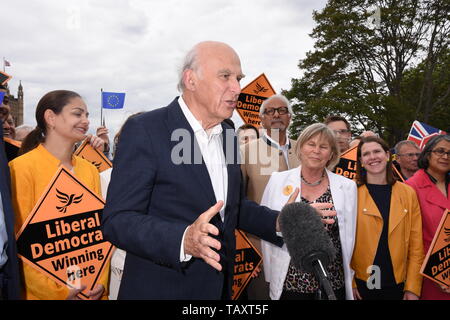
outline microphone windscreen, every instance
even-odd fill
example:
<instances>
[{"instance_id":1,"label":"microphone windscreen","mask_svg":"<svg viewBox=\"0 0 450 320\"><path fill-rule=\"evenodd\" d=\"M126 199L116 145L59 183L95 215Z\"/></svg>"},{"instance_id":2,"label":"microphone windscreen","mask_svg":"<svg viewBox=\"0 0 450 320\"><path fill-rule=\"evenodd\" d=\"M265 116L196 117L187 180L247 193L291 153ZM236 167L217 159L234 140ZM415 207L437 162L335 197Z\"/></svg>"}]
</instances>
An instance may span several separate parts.
<instances>
[{"instance_id":1,"label":"microphone windscreen","mask_svg":"<svg viewBox=\"0 0 450 320\"><path fill-rule=\"evenodd\" d=\"M330 238L325 229L322 219L314 208L308 204L303 202L295 202L284 206L280 213L279 223L282 234L293 264L295 266L301 270L311 272L311 267L309 257L312 255L318 255L322 257L322 262L326 264L334 259L336 252Z\"/></svg>"}]
</instances>

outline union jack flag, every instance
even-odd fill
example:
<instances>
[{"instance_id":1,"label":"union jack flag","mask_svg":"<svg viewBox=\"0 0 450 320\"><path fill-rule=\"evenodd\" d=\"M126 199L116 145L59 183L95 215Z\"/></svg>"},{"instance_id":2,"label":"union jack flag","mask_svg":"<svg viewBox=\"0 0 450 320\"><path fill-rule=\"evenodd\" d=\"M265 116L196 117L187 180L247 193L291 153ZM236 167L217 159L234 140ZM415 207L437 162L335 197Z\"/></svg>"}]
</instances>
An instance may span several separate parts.
<instances>
[{"instance_id":1,"label":"union jack flag","mask_svg":"<svg viewBox=\"0 0 450 320\"><path fill-rule=\"evenodd\" d=\"M426 124L418 121L414 121L407 139L413 141L420 147L421 151L423 148L430 139L435 136L441 134L445 136L446 132Z\"/></svg>"}]
</instances>

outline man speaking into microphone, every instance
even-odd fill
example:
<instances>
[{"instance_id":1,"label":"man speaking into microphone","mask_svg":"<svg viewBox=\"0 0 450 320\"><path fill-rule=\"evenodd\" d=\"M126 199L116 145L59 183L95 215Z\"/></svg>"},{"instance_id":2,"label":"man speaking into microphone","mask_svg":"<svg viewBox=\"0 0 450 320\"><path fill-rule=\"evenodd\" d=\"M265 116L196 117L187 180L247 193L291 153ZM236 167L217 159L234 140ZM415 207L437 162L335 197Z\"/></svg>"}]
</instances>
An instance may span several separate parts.
<instances>
[{"instance_id":1,"label":"man speaking into microphone","mask_svg":"<svg viewBox=\"0 0 450 320\"><path fill-rule=\"evenodd\" d=\"M168 106L147 112L127 121L123 128L117 148L103 218L103 231L106 239L127 252L118 299L230 299L231 295L235 257L235 229L238 228L275 243L283 242L276 234L276 224L278 213L246 199L244 195L238 156L237 141L234 130L226 120L232 116L240 93L240 81L244 76L238 54L228 45L220 42L206 41L198 44L187 53L180 73L179 88L182 94L174 99Z\"/></svg>"},{"instance_id":2,"label":"man speaking into microphone","mask_svg":"<svg viewBox=\"0 0 450 320\"><path fill-rule=\"evenodd\" d=\"M353 270L349 267L353 251L356 228L356 207L357 191L356 184L351 180L330 172L339 160L340 150L333 131L324 124L316 123L304 129L297 142L295 151L300 160L301 166L287 171L273 173L264 192L261 204L275 210L282 210L280 217L280 225L286 245L281 248L265 241L262 244L266 280L270 282L270 299L297 300L334 299L353 299L352 286ZM302 205L283 207L296 189L300 189L297 199ZM323 217L318 226L315 214Z\"/></svg>"}]
</instances>

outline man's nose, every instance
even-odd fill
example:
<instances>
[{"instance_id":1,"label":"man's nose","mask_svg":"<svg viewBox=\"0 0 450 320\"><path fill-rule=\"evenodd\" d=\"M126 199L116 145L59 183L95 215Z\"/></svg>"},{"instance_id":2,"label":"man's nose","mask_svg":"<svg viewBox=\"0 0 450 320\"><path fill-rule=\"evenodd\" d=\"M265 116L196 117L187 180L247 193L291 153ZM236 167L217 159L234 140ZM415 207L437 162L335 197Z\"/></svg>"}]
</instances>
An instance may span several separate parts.
<instances>
[{"instance_id":1,"label":"man's nose","mask_svg":"<svg viewBox=\"0 0 450 320\"><path fill-rule=\"evenodd\" d=\"M230 86L230 90L234 93L233 94L239 95L241 91L241 88L240 83L237 79L233 79L231 82Z\"/></svg>"}]
</instances>

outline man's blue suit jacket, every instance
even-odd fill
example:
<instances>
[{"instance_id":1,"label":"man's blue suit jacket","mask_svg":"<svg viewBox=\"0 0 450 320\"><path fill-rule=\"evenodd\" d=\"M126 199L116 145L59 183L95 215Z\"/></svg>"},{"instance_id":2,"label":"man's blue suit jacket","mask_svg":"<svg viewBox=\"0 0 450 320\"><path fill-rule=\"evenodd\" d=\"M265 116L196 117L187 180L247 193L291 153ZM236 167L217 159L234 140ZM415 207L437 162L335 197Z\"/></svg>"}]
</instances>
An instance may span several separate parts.
<instances>
[{"instance_id":1,"label":"man's blue suit jacket","mask_svg":"<svg viewBox=\"0 0 450 320\"><path fill-rule=\"evenodd\" d=\"M199 258L193 258L188 262L180 263L180 247L185 229L196 220L198 216L216 203L215 196L206 166L202 160L200 164L193 164L195 155L202 157L193 132L176 99L169 106L145 113L127 121L122 131L117 149L103 217L103 231L106 239L118 247L127 251L127 255L118 299L230 299L235 253L235 229L238 228L280 245L282 241L276 234L275 229L277 213L246 199L244 195L240 168L237 141L234 131L228 124L222 122L224 151L227 159L228 181L228 191L224 222L218 213L211 221L220 231L218 238L223 246L219 252L223 269L220 273ZM171 158L172 154L186 157L188 163L174 164ZM189 146L181 150L180 145Z\"/></svg>"},{"instance_id":2,"label":"man's blue suit jacket","mask_svg":"<svg viewBox=\"0 0 450 320\"><path fill-rule=\"evenodd\" d=\"M14 231L14 215L11 202L10 176L7 158L6 157L3 136L3 130L1 130L0 137L0 188L7 232L8 240L7 252L8 260L3 269L5 279L5 286L2 291L3 298L11 300L20 299L20 278L17 253L16 242Z\"/></svg>"}]
</instances>

